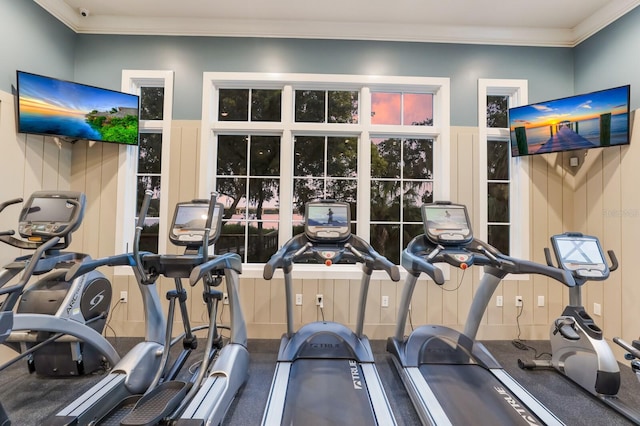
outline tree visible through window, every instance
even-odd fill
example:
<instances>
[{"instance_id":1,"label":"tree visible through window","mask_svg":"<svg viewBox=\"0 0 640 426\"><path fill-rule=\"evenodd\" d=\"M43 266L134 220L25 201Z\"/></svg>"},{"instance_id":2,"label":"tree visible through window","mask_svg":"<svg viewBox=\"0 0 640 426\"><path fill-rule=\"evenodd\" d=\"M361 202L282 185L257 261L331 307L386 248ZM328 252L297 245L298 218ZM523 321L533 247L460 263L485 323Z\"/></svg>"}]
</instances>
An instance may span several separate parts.
<instances>
[{"instance_id":1,"label":"tree visible through window","mask_svg":"<svg viewBox=\"0 0 640 426\"><path fill-rule=\"evenodd\" d=\"M508 141L491 138L487 140L487 157L488 229L488 242L506 255L510 253L510 203L509 196L510 192L509 147ZM489 95L487 99L487 128L507 128L508 105L509 97Z\"/></svg>"},{"instance_id":2,"label":"tree visible through window","mask_svg":"<svg viewBox=\"0 0 640 426\"><path fill-rule=\"evenodd\" d=\"M248 263L263 263L289 238L303 230L305 204L311 200L332 199L349 202L351 206L352 232L365 236L378 251L399 263L401 251L413 237L422 232L420 206L433 200L436 177L436 144L448 143L448 114L441 112L439 116L446 120L434 126L434 100L439 89L447 85L439 105L448 105L448 80L398 77L379 80L370 86L366 75L360 83L357 76L283 75L281 81L270 75L247 74L219 73L211 73L212 85L205 85L205 95L217 100L211 104L212 111L203 111L203 120L208 121L211 145L203 145L203 153L211 148L215 172L206 177L214 181L200 182L218 191L225 208L223 232L215 248L216 253L236 252ZM443 128L447 136L440 138Z\"/></svg>"},{"instance_id":3,"label":"tree visible through window","mask_svg":"<svg viewBox=\"0 0 640 426\"><path fill-rule=\"evenodd\" d=\"M140 140L138 158L136 213L140 211L146 189L153 192L152 199L146 217L140 241L140 250L158 253L160 208L162 149L162 133L147 130L140 133ZM141 106L140 111L140 119L148 121L163 119L164 87L140 87Z\"/></svg>"}]
</instances>

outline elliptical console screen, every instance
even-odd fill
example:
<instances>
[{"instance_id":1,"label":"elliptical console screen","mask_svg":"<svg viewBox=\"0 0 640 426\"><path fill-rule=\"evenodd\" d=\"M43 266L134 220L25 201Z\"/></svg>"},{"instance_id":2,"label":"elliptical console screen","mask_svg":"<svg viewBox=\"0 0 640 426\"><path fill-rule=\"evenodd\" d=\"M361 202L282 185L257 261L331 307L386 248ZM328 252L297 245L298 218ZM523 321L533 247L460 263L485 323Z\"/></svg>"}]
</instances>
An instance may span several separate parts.
<instances>
[{"instance_id":1,"label":"elliptical console screen","mask_svg":"<svg viewBox=\"0 0 640 426\"><path fill-rule=\"evenodd\" d=\"M305 232L308 238L312 240L337 241L343 241L351 235L350 228L350 211L349 204L345 202L335 202L310 202L306 204L305 221Z\"/></svg>"},{"instance_id":2,"label":"elliptical console screen","mask_svg":"<svg viewBox=\"0 0 640 426\"><path fill-rule=\"evenodd\" d=\"M67 192L45 192L41 191L33 193L25 204L21 212L19 223L19 232L22 237L29 238L36 235L39 237L52 237L67 234L77 229L81 222L85 199L83 193Z\"/></svg>"},{"instance_id":3,"label":"elliptical console screen","mask_svg":"<svg viewBox=\"0 0 640 426\"><path fill-rule=\"evenodd\" d=\"M170 234L170 239L174 244L185 245L202 242L204 237L206 222L209 210L209 203L178 203L175 211ZM222 213L225 207L220 203L216 203L213 212L209 237L209 242L212 243L216 241L219 236L221 229Z\"/></svg>"},{"instance_id":4,"label":"elliptical console screen","mask_svg":"<svg viewBox=\"0 0 640 426\"><path fill-rule=\"evenodd\" d=\"M466 208L464 205L454 204L427 204L422 206L422 215L425 234L429 240L435 244L452 245L459 245L471 241L473 237L471 227Z\"/></svg>"},{"instance_id":5,"label":"elliptical console screen","mask_svg":"<svg viewBox=\"0 0 640 426\"><path fill-rule=\"evenodd\" d=\"M591 279L606 278L609 272L599 240L595 237L591 236L576 236L563 234L554 236L551 239L554 250L561 267L578 275L584 277L588 277Z\"/></svg>"}]
</instances>

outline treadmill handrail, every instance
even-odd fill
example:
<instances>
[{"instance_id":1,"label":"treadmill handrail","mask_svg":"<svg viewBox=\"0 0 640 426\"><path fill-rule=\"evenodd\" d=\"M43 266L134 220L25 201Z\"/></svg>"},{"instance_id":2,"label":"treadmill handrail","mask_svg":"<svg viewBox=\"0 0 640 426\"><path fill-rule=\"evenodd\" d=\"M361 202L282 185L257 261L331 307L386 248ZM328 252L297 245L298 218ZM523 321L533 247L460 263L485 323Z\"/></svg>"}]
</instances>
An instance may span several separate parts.
<instances>
[{"instance_id":1,"label":"treadmill handrail","mask_svg":"<svg viewBox=\"0 0 640 426\"><path fill-rule=\"evenodd\" d=\"M265 265L263 272L263 276L266 281L272 279L275 270L281 268L286 273L291 272L292 264L305 258L313 257L316 247L319 251L332 249L341 250L340 258L344 257L357 263L363 263L364 267L364 272L370 276L373 270L384 270L392 280L396 282L400 280L400 272L398 267L385 257L381 255L369 244L363 239L353 234L345 241L326 243L315 242L310 240L305 233L301 233L291 239L280 248L269 260Z\"/></svg>"},{"instance_id":2,"label":"treadmill handrail","mask_svg":"<svg viewBox=\"0 0 640 426\"><path fill-rule=\"evenodd\" d=\"M417 276L422 272L426 273L438 284L444 284L443 272L433 263L446 263L456 266L447 254L465 252L469 253L472 257L471 262L476 265L493 267L507 274L534 274L543 275L554 279L569 287L574 287L576 283L571 273L563 269L505 255L490 245L475 238L469 243L462 246L447 247L437 246L427 240L426 235L422 234L414 238L402 254L402 264L412 275Z\"/></svg>"}]
</instances>

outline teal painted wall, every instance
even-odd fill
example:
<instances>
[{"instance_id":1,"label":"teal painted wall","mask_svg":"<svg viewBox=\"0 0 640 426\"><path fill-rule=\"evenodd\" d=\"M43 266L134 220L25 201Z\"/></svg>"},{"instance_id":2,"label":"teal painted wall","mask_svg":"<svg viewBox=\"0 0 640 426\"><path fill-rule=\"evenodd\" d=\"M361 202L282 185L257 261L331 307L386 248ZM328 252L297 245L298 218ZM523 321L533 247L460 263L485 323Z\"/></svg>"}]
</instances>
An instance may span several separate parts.
<instances>
[{"instance_id":1,"label":"teal painted wall","mask_svg":"<svg viewBox=\"0 0 640 426\"><path fill-rule=\"evenodd\" d=\"M477 126L477 78L516 78L529 80L529 101L534 102L626 84L640 87L640 55L636 54L640 40L640 7L634 10L573 49L425 43L202 37L122 36L75 34L32 1L0 0L0 36L4 41L1 50L3 59L0 63L0 89L10 91L15 81L15 70L19 69L113 89L120 89L121 69L167 69L175 71L174 119L200 119L202 79L202 72L210 71L329 73L429 76L451 78L451 124L458 126ZM640 93L632 88L632 108L640 108Z\"/></svg>"},{"instance_id":2,"label":"teal painted wall","mask_svg":"<svg viewBox=\"0 0 640 426\"><path fill-rule=\"evenodd\" d=\"M0 51L2 59L0 63L0 89L10 93L12 88L15 84L17 69L69 80L74 79L74 62L76 50L77 35L31 0L0 0Z\"/></svg>"},{"instance_id":3,"label":"teal painted wall","mask_svg":"<svg viewBox=\"0 0 640 426\"><path fill-rule=\"evenodd\" d=\"M537 101L573 94L573 61L571 49L447 44L358 41L233 38L127 36L79 35L76 56L76 80L119 89L121 69L169 69L175 72L174 119L201 119L202 73L216 71L356 74L451 77L451 109L452 125L465 126L477 126L477 78L516 78L529 80L530 100Z\"/></svg>"},{"instance_id":4,"label":"teal painted wall","mask_svg":"<svg viewBox=\"0 0 640 426\"><path fill-rule=\"evenodd\" d=\"M631 84L631 105L632 109L640 108L640 6L574 48L575 66L575 93L581 93L629 84Z\"/></svg>"}]
</instances>

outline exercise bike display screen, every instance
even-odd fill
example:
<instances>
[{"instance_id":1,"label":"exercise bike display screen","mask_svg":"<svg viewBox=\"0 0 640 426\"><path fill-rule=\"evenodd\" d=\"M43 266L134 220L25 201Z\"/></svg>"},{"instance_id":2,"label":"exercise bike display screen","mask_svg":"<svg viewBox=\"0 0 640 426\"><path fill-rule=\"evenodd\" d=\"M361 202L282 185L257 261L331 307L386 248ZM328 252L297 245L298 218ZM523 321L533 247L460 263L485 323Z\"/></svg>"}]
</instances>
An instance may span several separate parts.
<instances>
[{"instance_id":1,"label":"exercise bike display screen","mask_svg":"<svg viewBox=\"0 0 640 426\"><path fill-rule=\"evenodd\" d=\"M310 202L306 204L305 221L305 234L312 240L332 240L339 241L344 240L351 235L350 226L350 211L349 204L345 202Z\"/></svg>"},{"instance_id":2,"label":"exercise bike display screen","mask_svg":"<svg viewBox=\"0 0 640 426\"><path fill-rule=\"evenodd\" d=\"M178 203L175 212L171 229L170 240L176 244L189 244L203 241L209 209L209 204L205 203ZM218 239L221 229L222 213L225 207L220 203L216 203L214 208L209 236L209 242L211 243Z\"/></svg>"},{"instance_id":3,"label":"exercise bike display screen","mask_svg":"<svg viewBox=\"0 0 640 426\"><path fill-rule=\"evenodd\" d=\"M436 244L453 245L463 244L471 241L473 237L469 219L465 205L453 204L428 204L422 206L422 215L425 234L430 241Z\"/></svg>"},{"instance_id":4,"label":"exercise bike display screen","mask_svg":"<svg viewBox=\"0 0 640 426\"><path fill-rule=\"evenodd\" d=\"M564 235L552 237L552 242L558 261L563 268L581 276L593 278L604 277L608 274L608 267L605 261L601 247L597 238L589 236L569 236Z\"/></svg>"}]
</instances>

